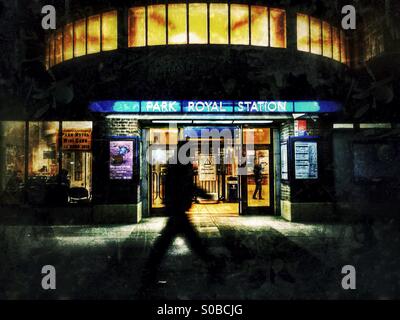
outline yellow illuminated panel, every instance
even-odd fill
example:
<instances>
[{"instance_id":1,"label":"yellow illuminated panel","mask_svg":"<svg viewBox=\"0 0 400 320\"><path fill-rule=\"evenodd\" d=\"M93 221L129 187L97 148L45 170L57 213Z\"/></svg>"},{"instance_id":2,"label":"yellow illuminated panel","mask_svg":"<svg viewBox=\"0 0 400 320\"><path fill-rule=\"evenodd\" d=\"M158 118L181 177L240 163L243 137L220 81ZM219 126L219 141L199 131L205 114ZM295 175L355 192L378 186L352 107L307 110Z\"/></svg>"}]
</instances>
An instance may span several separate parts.
<instances>
[{"instance_id":1,"label":"yellow illuminated panel","mask_svg":"<svg viewBox=\"0 0 400 320\"><path fill-rule=\"evenodd\" d=\"M115 10L102 14L102 31L101 29L102 35L102 51L108 51L117 49L118 45L118 22L117 11Z\"/></svg>"},{"instance_id":2,"label":"yellow illuminated panel","mask_svg":"<svg viewBox=\"0 0 400 320\"><path fill-rule=\"evenodd\" d=\"M165 5L152 5L147 8L148 38L148 45L166 45L166 10Z\"/></svg>"},{"instance_id":3,"label":"yellow illuminated panel","mask_svg":"<svg viewBox=\"0 0 400 320\"><path fill-rule=\"evenodd\" d=\"M63 47L64 55L64 61L69 60L73 58L73 25L72 23L65 25L64 30L63 43L64 43Z\"/></svg>"},{"instance_id":4,"label":"yellow illuminated panel","mask_svg":"<svg viewBox=\"0 0 400 320\"><path fill-rule=\"evenodd\" d=\"M310 35L309 16L307 15L301 14L297 14L297 49L300 51L309 52L310 50Z\"/></svg>"},{"instance_id":5,"label":"yellow illuminated panel","mask_svg":"<svg viewBox=\"0 0 400 320\"><path fill-rule=\"evenodd\" d=\"M58 32L56 33L55 52L55 63L57 64L62 62L63 61L62 44L62 32Z\"/></svg>"},{"instance_id":6,"label":"yellow illuminated panel","mask_svg":"<svg viewBox=\"0 0 400 320\"><path fill-rule=\"evenodd\" d=\"M78 57L82 56L86 54L86 21L87 20L83 19L76 22L75 21L74 28L74 57Z\"/></svg>"},{"instance_id":7,"label":"yellow illuminated panel","mask_svg":"<svg viewBox=\"0 0 400 320\"><path fill-rule=\"evenodd\" d=\"M210 18L210 44L228 44L228 4L212 3L210 5L210 10L209 14Z\"/></svg>"},{"instance_id":8,"label":"yellow illuminated panel","mask_svg":"<svg viewBox=\"0 0 400 320\"><path fill-rule=\"evenodd\" d=\"M284 10L271 8L270 11L270 31L271 47L280 48L286 48L286 13Z\"/></svg>"},{"instance_id":9,"label":"yellow illuminated panel","mask_svg":"<svg viewBox=\"0 0 400 320\"><path fill-rule=\"evenodd\" d=\"M187 15L186 17L187 12L187 8L186 4L169 4L168 7L168 44L187 44Z\"/></svg>"},{"instance_id":10,"label":"yellow illuminated panel","mask_svg":"<svg viewBox=\"0 0 400 320\"><path fill-rule=\"evenodd\" d=\"M208 40L208 34L207 7L207 3L190 3L189 6L189 43L194 44L207 44Z\"/></svg>"},{"instance_id":11,"label":"yellow illuminated panel","mask_svg":"<svg viewBox=\"0 0 400 320\"><path fill-rule=\"evenodd\" d=\"M100 52L100 17L99 15L95 15L88 18L87 25L87 52L88 54Z\"/></svg>"},{"instance_id":12,"label":"yellow illuminated panel","mask_svg":"<svg viewBox=\"0 0 400 320\"><path fill-rule=\"evenodd\" d=\"M340 62L340 38L339 31L337 28L333 27L332 29L333 47L333 59Z\"/></svg>"},{"instance_id":13,"label":"yellow illuminated panel","mask_svg":"<svg viewBox=\"0 0 400 320\"><path fill-rule=\"evenodd\" d=\"M323 56L330 58L332 58L332 34L330 25L326 22L325 21L322 23L323 39Z\"/></svg>"},{"instance_id":14,"label":"yellow illuminated panel","mask_svg":"<svg viewBox=\"0 0 400 320\"><path fill-rule=\"evenodd\" d=\"M141 47L146 45L145 30L145 7L136 7L130 9L129 14L128 26L129 32L129 36L128 43L129 47Z\"/></svg>"},{"instance_id":15,"label":"yellow illuminated panel","mask_svg":"<svg viewBox=\"0 0 400 320\"><path fill-rule=\"evenodd\" d=\"M347 63L347 55L346 44L346 40L345 33L342 31L340 31L340 35L341 57L341 62L343 63Z\"/></svg>"},{"instance_id":16,"label":"yellow illuminated panel","mask_svg":"<svg viewBox=\"0 0 400 320\"><path fill-rule=\"evenodd\" d=\"M268 46L269 44L268 19L269 21L268 12L268 8L260 6L251 6L251 45L260 46Z\"/></svg>"},{"instance_id":17,"label":"yellow illuminated panel","mask_svg":"<svg viewBox=\"0 0 400 320\"><path fill-rule=\"evenodd\" d=\"M245 45L249 45L249 6L247 5L232 4L230 7L230 37L231 35L230 43L240 45L240 44Z\"/></svg>"},{"instance_id":18,"label":"yellow illuminated panel","mask_svg":"<svg viewBox=\"0 0 400 320\"><path fill-rule=\"evenodd\" d=\"M310 18L310 23L311 43L311 53L321 55L322 53L322 43L321 32L322 34L321 20L311 17Z\"/></svg>"}]
</instances>

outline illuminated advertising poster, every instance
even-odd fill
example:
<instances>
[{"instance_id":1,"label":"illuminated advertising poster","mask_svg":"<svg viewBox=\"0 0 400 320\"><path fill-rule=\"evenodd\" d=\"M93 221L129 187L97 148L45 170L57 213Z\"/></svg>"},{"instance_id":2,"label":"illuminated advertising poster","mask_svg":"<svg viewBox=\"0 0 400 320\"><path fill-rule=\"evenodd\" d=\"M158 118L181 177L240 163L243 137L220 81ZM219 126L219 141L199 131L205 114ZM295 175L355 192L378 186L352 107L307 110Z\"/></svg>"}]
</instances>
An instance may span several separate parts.
<instances>
[{"instance_id":1,"label":"illuminated advertising poster","mask_svg":"<svg viewBox=\"0 0 400 320\"><path fill-rule=\"evenodd\" d=\"M317 147L317 142L296 141L294 145L295 151L295 178L303 180L312 179L318 179L318 165L317 160L318 162Z\"/></svg>"},{"instance_id":2,"label":"illuminated advertising poster","mask_svg":"<svg viewBox=\"0 0 400 320\"><path fill-rule=\"evenodd\" d=\"M110 141L110 180L128 180L132 179L133 171L133 160L134 146L133 141Z\"/></svg>"},{"instance_id":3,"label":"illuminated advertising poster","mask_svg":"<svg viewBox=\"0 0 400 320\"><path fill-rule=\"evenodd\" d=\"M287 145L286 143L281 145L281 178L284 180L288 180L288 152Z\"/></svg>"}]
</instances>

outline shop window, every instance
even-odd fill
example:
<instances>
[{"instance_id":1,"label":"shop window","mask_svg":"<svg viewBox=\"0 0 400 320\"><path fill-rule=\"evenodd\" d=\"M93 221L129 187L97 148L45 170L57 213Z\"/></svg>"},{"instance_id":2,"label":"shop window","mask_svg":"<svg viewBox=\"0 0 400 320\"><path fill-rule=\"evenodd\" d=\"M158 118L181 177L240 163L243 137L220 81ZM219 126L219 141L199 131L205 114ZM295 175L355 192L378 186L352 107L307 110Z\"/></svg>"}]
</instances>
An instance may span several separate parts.
<instances>
[{"instance_id":1,"label":"shop window","mask_svg":"<svg viewBox=\"0 0 400 320\"><path fill-rule=\"evenodd\" d=\"M117 49L118 45L118 15L116 10L102 14L101 24L102 31L101 29L102 35L102 51L108 51Z\"/></svg>"},{"instance_id":2,"label":"shop window","mask_svg":"<svg viewBox=\"0 0 400 320\"><path fill-rule=\"evenodd\" d=\"M339 30L335 27L332 28L333 54L333 59L340 62L341 58L340 60L340 35Z\"/></svg>"},{"instance_id":3,"label":"shop window","mask_svg":"<svg viewBox=\"0 0 400 320\"><path fill-rule=\"evenodd\" d=\"M73 24L71 23L69 24L68 24L64 27L63 46L64 57L63 58L64 61L69 60L73 58Z\"/></svg>"},{"instance_id":4,"label":"shop window","mask_svg":"<svg viewBox=\"0 0 400 320\"><path fill-rule=\"evenodd\" d=\"M62 169L67 177L68 184L70 189L75 196L81 194L81 200L89 200L91 192L92 184L92 122L62 122ZM79 200L77 199L70 199L70 203Z\"/></svg>"},{"instance_id":5,"label":"shop window","mask_svg":"<svg viewBox=\"0 0 400 320\"><path fill-rule=\"evenodd\" d=\"M260 46L269 46L269 35L268 28L269 30L268 24L269 26L268 8L260 6L251 6L251 45Z\"/></svg>"},{"instance_id":6,"label":"shop window","mask_svg":"<svg viewBox=\"0 0 400 320\"><path fill-rule=\"evenodd\" d=\"M231 37L230 42L231 44L244 45L249 45L249 5L244 5L232 4L230 7L230 33Z\"/></svg>"},{"instance_id":7,"label":"shop window","mask_svg":"<svg viewBox=\"0 0 400 320\"><path fill-rule=\"evenodd\" d=\"M55 64L55 54L54 56L55 50L55 38L53 33L51 36L50 34L49 45L49 52L50 50L49 57L49 63L50 67L54 66Z\"/></svg>"},{"instance_id":8,"label":"shop window","mask_svg":"<svg viewBox=\"0 0 400 320\"><path fill-rule=\"evenodd\" d=\"M210 10L209 14L210 18L210 44L228 44L228 4L210 3Z\"/></svg>"},{"instance_id":9,"label":"shop window","mask_svg":"<svg viewBox=\"0 0 400 320\"><path fill-rule=\"evenodd\" d=\"M322 35L321 21L318 19L311 17L310 20L310 26L311 46L311 53L319 55L323 54L322 53L322 44L321 33Z\"/></svg>"},{"instance_id":10,"label":"shop window","mask_svg":"<svg viewBox=\"0 0 400 320\"><path fill-rule=\"evenodd\" d=\"M168 44L187 44L187 8L186 4L169 4L168 7Z\"/></svg>"},{"instance_id":11,"label":"shop window","mask_svg":"<svg viewBox=\"0 0 400 320\"><path fill-rule=\"evenodd\" d=\"M128 26L129 30L129 36L128 43L129 47L141 47L146 45L145 30L145 7L136 7L130 9L129 14Z\"/></svg>"},{"instance_id":12,"label":"shop window","mask_svg":"<svg viewBox=\"0 0 400 320\"><path fill-rule=\"evenodd\" d=\"M308 52L310 51L310 35L309 16L307 15L301 14L297 14L297 49L301 51Z\"/></svg>"},{"instance_id":13,"label":"shop window","mask_svg":"<svg viewBox=\"0 0 400 320\"><path fill-rule=\"evenodd\" d=\"M22 202L23 198L22 187L23 189L25 166L25 122L4 121L0 123L0 147L3 154L0 158L0 204L18 204Z\"/></svg>"},{"instance_id":14,"label":"shop window","mask_svg":"<svg viewBox=\"0 0 400 320\"><path fill-rule=\"evenodd\" d=\"M270 11L270 31L271 47L280 48L286 48L286 13L284 10L271 8Z\"/></svg>"},{"instance_id":15,"label":"shop window","mask_svg":"<svg viewBox=\"0 0 400 320\"><path fill-rule=\"evenodd\" d=\"M166 10L165 5L150 5L147 10L147 18L148 28L147 32L148 41L148 45L166 45Z\"/></svg>"},{"instance_id":16,"label":"shop window","mask_svg":"<svg viewBox=\"0 0 400 320\"><path fill-rule=\"evenodd\" d=\"M87 25L87 53L89 54L96 53L100 52L100 15L96 15L88 18Z\"/></svg>"},{"instance_id":17,"label":"shop window","mask_svg":"<svg viewBox=\"0 0 400 320\"><path fill-rule=\"evenodd\" d=\"M78 57L82 56L86 54L86 19L82 19L80 20L75 22L74 27L74 57Z\"/></svg>"},{"instance_id":18,"label":"shop window","mask_svg":"<svg viewBox=\"0 0 400 320\"><path fill-rule=\"evenodd\" d=\"M203 3L194 3L189 5L189 43L194 44L206 44L208 41L208 32L207 9L207 4Z\"/></svg>"},{"instance_id":19,"label":"shop window","mask_svg":"<svg viewBox=\"0 0 400 320\"><path fill-rule=\"evenodd\" d=\"M332 36L331 27L326 21L322 22L323 42L323 56L330 58L332 58Z\"/></svg>"},{"instance_id":20,"label":"shop window","mask_svg":"<svg viewBox=\"0 0 400 320\"><path fill-rule=\"evenodd\" d=\"M341 62L346 64L347 62L347 58L346 41L346 37L344 32L342 31L340 31L340 39L341 57Z\"/></svg>"}]
</instances>

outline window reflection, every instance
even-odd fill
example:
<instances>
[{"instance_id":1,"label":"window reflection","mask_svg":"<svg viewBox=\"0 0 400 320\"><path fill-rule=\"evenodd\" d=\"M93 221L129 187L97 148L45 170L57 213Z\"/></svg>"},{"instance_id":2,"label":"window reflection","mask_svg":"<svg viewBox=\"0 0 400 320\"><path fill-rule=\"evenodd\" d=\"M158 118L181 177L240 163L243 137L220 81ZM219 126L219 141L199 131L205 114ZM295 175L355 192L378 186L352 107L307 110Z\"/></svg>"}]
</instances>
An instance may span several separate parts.
<instances>
[{"instance_id":1,"label":"window reflection","mask_svg":"<svg viewBox=\"0 0 400 320\"><path fill-rule=\"evenodd\" d=\"M311 53L321 55L322 53L321 32L322 32L321 27L321 21L318 19L311 17L310 20L311 41Z\"/></svg>"},{"instance_id":2,"label":"window reflection","mask_svg":"<svg viewBox=\"0 0 400 320\"><path fill-rule=\"evenodd\" d=\"M269 42L268 23L269 25L268 9L267 7L257 6L251 6L251 44L258 46L268 46Z\"/></svg>"},{"instance_id":3,"label":"window reflection","mask_svg":"<svg viewBox=\"0 0 400 320\"><path fill-rule=\"evenodd\" d=\"M56 64L61 63L63 59L62 45L62 32L58 32L56 33L55 44L55 62Z\"/></svg>"},{"instance_id":4,"label":"window reflection","mask_svg":"<svg viewBox=\"0 0 400 320\"><path fill-rule=\"evenodd\" d=\"M109 11L111 12L104 13L102 16L102 51L108 51L117 49L118 45L118 28L117 15L117 11Z\"/></svg>"},{"instance_id":5,"label":"window reflection","mask_svg":"<svg viewBox=\"0 0 400 320\"><path fill-rule=\"evenodd\" d=\"M208 33L207 28L208 30L207 11L207 4L203 3L198 3L194 4L190 3L189 6L189 43L194 44L206 44L208 41Z\"/></svg>"},{"instance_id":6,"label":"window reflection","mask_svg":"<svg viewBox=\"0 0 400 320\"><path fill-rule=\"evenodd\" d=\"M82 56L86 54L86 21L87 20L83 19L76 22L75 21L74 28L74 57L78 57Z\"/></svg>"},{"instance_id":7,"label":"window reflection","mask_svg":"<svg viewBox=\"0 0 400 320\"><path fill-rule=\"evenodd\" d=\"M129 47L141 47L146 45L145 40L146 42L145 35L145 7L136 7L130 9L129 14L128 26L129 30L129 36L128 43Z\"/></svg>"},{"instance_id":8,"label":"window reflection","mask_svg":"<svg viewBox=\"0 0 400 320\"><path fill-rule=\"evenodd\" d=\"M322 23L323 33L323 54L325 57L332 58L332 36L331 29L330 25L326 22L325 21Z\"/></svg>"},{"instance_id":9,"label":"window reflection","mask_svg":"<svg viewBox=\"0 0 400 320\"><path fill-rule=\"evenodd\" d=\"M335 27L332 28L333 47L333 59L340 62L340 37L339 30Z\"/></svg>"},{"instance_id":10,"label":"window reflection","mask_svg":"<svg viewBox=\"0 0 400 320\"><path fill-rule=\"evenodd\" d=\"M150 5L147 10L147 18L148 28L147 32L148 40L148 45L166 45L166 12L165 5Z\"/></svg>"},{"instance_id":11,"label":"window reflection","mask_svg":"<svg viewBox=\"0 0 400 320\"><path fill-rule=\"evenodd\" d=\"M69 60L73 58L73 42L72 44L73 38L73 25L72 23L65 25L64 30L63 40L64 44L63 46L64 54L63 59L64 61Z\"/></svg>"},{"instance_id":12,"label":"window reflection","mask_svg":"<svg viewBox=\"0 0 400 320\"><path fill-rule=\"evenodd\" d=\"M309 20L309 16L307 15L301 14L297 14L297 49L301 51L309 52L310 50L310 33Z\"/></svg>"},{"instance_id":13,"label":"window reflection","mask_svg":"<svg viewBox=\"0 0 400 320\"><path fill-rule=\"evenodd\" d=\"M101 16L97 15L96 16L92 16L88 18L87 25L87 33L88 31L87 40L87 52L88 54L100 52L100 17Z\"/></svg>"},{"instance_id":14,"label":"window reflection","mask_svg":"<svg viewBox=\"0 0 400 320\"><path fill-rule=\"evenodd\" d=\"M210 3L210 10L209 14L210 18L210 44L228 44L228 4L218 4Z\"/></svg>"},{"instance_id":15,"label":"window reflection","mask_svg":"<svg viewBox=\"0 0 400 320\"><path fill-rule=\"evenodd\" d=\"M231 39L230 44L238 44L249 45L249 5L244 5L232 4L230 7L230 19L231 17L230 25Z\"/></svg>"},{"instance_id":16,"label":"window reflection","mask_svg":"<svg viewBox=\"0 0 400 320\"><path fill-rule=\"evenodd\" d=\"M284 10L271 8L270 11L270 29L271 47L280 48L286 48L286 14Z\"/></svg>"},{"instance_id":17,"label":"window reflection","mask_svg":"<svg viewBox=\"0 0 400 320\"><path fill-rule=\"evenodd\" d=\"M347 63L347 57L346 42L346 38L345 34L341 29L340 34L340 38L341 56L341 62L343 63Z\"/></svg>"},{"instance_id":18,"label":"window reflection","mask_svg":"<svg viewBox=\"0 0 400 320\"><path fill-rule=\"evenodd\" d=\"M169 4L168 7L168 44L187 44L187 27L186 4Z\"/></svg>"}]
</instances>

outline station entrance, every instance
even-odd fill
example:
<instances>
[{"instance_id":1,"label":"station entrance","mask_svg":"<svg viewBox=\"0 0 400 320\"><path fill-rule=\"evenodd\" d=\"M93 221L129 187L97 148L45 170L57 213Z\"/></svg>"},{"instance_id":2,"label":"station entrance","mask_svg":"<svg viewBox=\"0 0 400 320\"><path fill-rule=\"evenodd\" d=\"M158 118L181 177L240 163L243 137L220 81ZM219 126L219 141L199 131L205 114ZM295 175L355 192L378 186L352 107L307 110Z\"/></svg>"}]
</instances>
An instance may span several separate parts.
<instances>
[{"instance_id":1,"label":"station entrance","mask_svg":"<svg viewBox=\"0 0 400 320\"><path fill-rule=\"evenodd\" d=\"M210 195L211 199L194 198L192 207L189 212L191 215L236 216L244 214L273 214L273 166L271 138L271 128L244 128L232 126L233 127L189 127L165 128L159 127L147 128L148 155L149 159L148 167L149 205L150 215L163 215L165 204L165 180L168 164L177 159L177 144L179 140L186 140L193 148L190 155L194 171L194 179L193 183L204 190Z\"/></svg>"}]
</instances>

